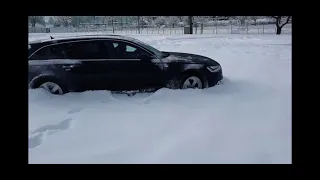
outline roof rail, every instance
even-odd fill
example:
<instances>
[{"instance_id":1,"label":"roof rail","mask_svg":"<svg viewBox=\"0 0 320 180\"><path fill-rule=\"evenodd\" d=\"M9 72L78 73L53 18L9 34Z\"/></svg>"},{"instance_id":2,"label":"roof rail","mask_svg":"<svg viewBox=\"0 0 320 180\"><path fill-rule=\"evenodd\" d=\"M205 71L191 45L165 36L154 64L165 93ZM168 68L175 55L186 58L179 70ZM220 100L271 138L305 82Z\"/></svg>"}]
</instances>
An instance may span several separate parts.
<instances>
[{"instance_id":1,"label":"roof rail","mask_svg":"<svg viewBox=\"0 0 320 180\"><path fill-rule=\"evenodd\" d=\"M82 34L80 35L71 35L63 36L59 36L55 38L52 38L50 35L51 40L58 39L60 39L72 37L83 37L94 36L98 37L96 36L120 36L122 35L107 34L92 34L84 35L86 34Z\"/></svg>"},{"instance_id":2,"label":"roof rail","mask_svg":"<svg viewBox=\"0 0 320 180\"><path fill-rule=\"evenodd\" d=\"M85 36L120 36L122 35L112 34L90 34L86 35L82 35Z\"/></svg>"},{"instance_id":3,"label":"roof rail","mask_svg":"<svg viewBox=\"0 0 320 180\"><path fill-rule=\"evenodd\" d=\"M108 34L87 34L89 35L83 34L79 34L81 35L66 36L69 37L75 37L88 36L120 36L122 35Z\"/></svg>"},{"instance_id":4,"label":"roof rail","mask_svg":"<svg viewBox=\"0 0 320 180\"><path fill-rule=\"evenodd\" d=\"M80 35L75 35L59 36L55 37L51 36L44 38L46 39L42 39L31 41L34 42L41 42L41 43L43 42L52 41L64 39L79 37L83 37L94 36L98 37L99 36L103 37L104 36L109 36L122 37L121 35L109 34L96 34L98 35L93 34L85 35L86 34L82 34Z\"/></svg>"}]
</instances>

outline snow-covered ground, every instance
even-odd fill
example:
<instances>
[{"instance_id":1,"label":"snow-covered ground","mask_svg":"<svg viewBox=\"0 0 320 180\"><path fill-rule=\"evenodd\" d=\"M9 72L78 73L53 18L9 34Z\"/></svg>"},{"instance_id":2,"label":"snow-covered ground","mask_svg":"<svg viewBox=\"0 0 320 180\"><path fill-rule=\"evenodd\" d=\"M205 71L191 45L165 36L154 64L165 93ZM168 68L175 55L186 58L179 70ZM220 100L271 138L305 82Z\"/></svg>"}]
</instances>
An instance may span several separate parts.
<instances>
[{"instance_id":1,"label":"snow-covered ground","mask_svg":"<svg viewBox=\"0 0 320 180\"><path fill-rule=\"evenodd\" d=\"M291 110L291 71L292 60L291 53L291 35L221 35L165 35L151 36L144 35L132 36L164 51L176 51L200 54L217 60L222 66L225 78L224 84L204 90L176 90L162 89L152 94L140 94L130 97L119 94L113 94L107 91L92 91L80 93L72 93L61 96L50 95L41 90L29 90L29 163L36 163L291 163ZM29 39L43 38L49 34L30 34Z\"/></svg>"}]
</instances>

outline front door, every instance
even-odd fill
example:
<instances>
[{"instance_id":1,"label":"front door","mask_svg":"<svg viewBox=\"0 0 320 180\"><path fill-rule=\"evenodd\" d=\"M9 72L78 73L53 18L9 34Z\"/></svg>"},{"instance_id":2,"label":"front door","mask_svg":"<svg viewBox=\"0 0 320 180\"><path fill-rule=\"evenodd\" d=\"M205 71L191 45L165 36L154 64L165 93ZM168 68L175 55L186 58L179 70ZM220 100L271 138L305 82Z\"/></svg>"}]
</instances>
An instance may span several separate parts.
<instances>
[{"instance_id":1,"label":"front door","mask_svg":"<svg viewBox=\"0 0 320 180\"><path fill-rule=\"evenodd\" d=\"M112 86L117 89L126 90L133 90L148 89L159 88L164 85L164 77L162 64L158 61L152 61L153 55L136 45L132 43L119 40L108 40L104 42L104 44L108 50L109 58L108 64L112 65L117 71L115 74L117 81L112 83Z\"/></svg>"}]
</instances>

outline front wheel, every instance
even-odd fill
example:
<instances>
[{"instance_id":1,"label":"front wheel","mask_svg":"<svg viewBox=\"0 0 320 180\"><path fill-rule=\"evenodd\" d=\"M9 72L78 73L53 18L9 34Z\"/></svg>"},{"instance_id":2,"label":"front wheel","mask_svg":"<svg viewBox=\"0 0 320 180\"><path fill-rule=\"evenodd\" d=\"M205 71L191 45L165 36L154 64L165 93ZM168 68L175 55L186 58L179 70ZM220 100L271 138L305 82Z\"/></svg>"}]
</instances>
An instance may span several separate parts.
<instances>
[{"instance_id":1,"label":"front wheel","mask_svg":"<svg viewBox=\"0 0 320 180\"><path fill-rule=\"evenodd\" d=\"M201 80L201 79L196 76L190 76L186 78L185 78L182 84L182 88L181 86L182 89L187 89L191 88L196 89L201 89L203 88L203 84Z\"/></svg>"}]
</instances>

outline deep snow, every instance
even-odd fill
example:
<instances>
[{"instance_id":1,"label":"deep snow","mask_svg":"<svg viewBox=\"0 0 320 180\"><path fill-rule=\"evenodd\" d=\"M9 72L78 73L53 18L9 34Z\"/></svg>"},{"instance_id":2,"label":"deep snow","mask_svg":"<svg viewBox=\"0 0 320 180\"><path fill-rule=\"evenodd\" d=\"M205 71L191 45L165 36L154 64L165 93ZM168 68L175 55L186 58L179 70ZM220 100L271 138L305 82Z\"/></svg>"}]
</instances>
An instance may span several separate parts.
<instances>
[{"instance_id":1,"label":"deep snow","mask_svg":"<svg viewBox=\"0 0 320 180\"><path fill-rule=\"evenodd\" d=\"M138 35L132 36L164 51L176 51L200 54L217 60L222 66L225 80L222 85L202 90L176 90L162 89L154 93L143 93L130 97L120 94L113 94L108 91L90 91L82 93L72 93L61 96L51 95L41 90L29 90L29 163L36 163L291 163L291 59L291 35L194 35L152 36ZM29 35L30 40L41 38L49 34Z\"/></svg>"}]
</instances>

